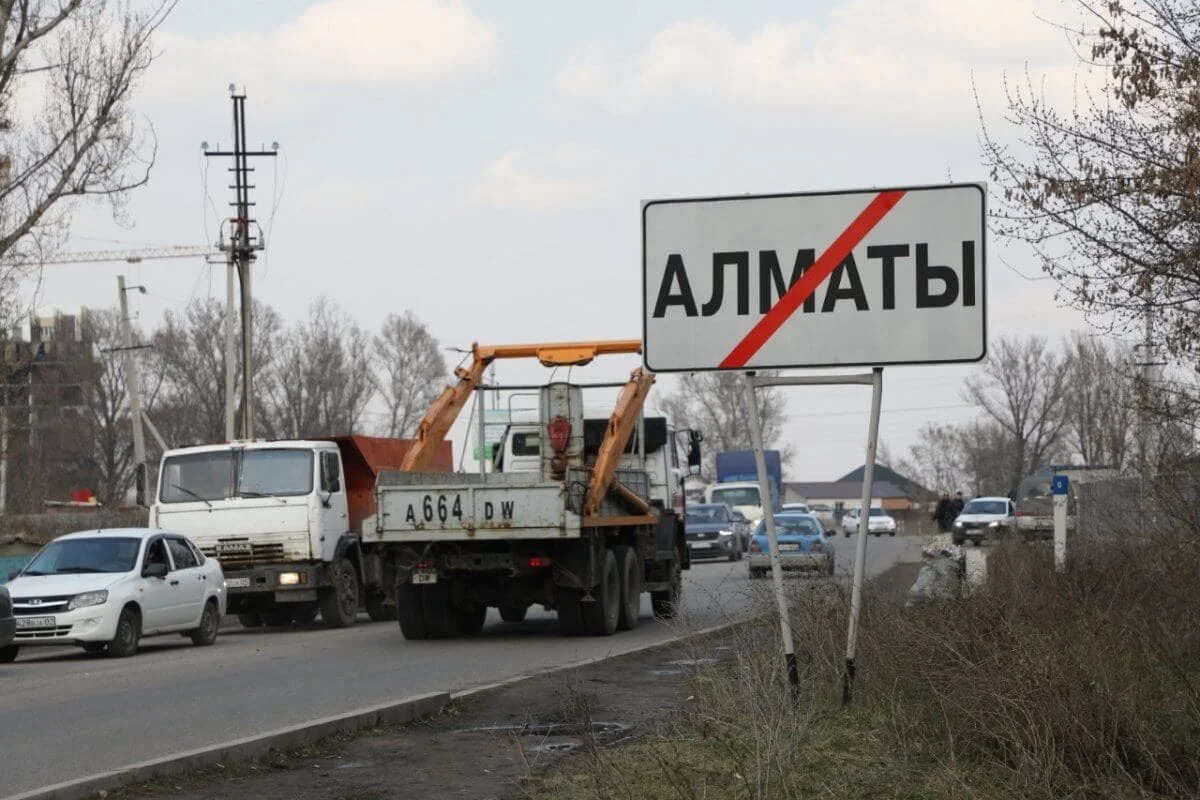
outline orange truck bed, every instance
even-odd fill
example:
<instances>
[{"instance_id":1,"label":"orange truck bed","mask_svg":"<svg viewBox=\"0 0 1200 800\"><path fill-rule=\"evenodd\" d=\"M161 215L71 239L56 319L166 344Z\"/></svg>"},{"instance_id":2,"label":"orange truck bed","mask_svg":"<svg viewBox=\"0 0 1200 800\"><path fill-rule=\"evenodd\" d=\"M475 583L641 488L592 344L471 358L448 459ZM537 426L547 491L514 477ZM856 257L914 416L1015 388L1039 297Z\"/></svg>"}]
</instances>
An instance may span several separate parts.
<instances>
[{"instance_id":1,"label":"orange truck bed","mask_svg":"<svg viewBox=\"0 0 1200 800\"><path fill-rule=\"evenodd\" d=\"M399 470L408 451L415 444L415 440L360 436L318 437L322 440L335 442L341 452L347 495L350 531L361 534L361 523L375 513L375 487L378 473L385 470ZM442 441L437 447L433 458L423 471L453 473L453 453L451 441Z\"/></svg>"}]
</instances>

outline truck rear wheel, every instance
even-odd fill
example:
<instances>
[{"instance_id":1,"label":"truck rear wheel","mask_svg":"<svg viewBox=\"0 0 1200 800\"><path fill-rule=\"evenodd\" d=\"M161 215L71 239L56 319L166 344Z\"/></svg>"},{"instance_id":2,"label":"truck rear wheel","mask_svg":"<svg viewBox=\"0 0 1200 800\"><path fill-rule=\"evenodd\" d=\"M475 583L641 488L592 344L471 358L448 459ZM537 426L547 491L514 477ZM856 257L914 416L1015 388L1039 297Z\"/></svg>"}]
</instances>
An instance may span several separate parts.
<instances>
[{"instance_id":1,"label":"truck rear wheel","mask_svg":"<svg viewBox=\"0 0 1200 800\"><path fill-rule=\"evenodd\" d=\"M651 593L654 616L659 619L667 619L675 617L677 613L682 594L682 577L680 565L681 555L677 552L676 559L670 568L670 581L669 588Z\"/></svg>"},{"instance_id":2,"label":"truck rear wheel","mask_svg":"<svg viewBox=\"0 0 1200 800\"><path fill-rule=\"evenodd\" d=\"M396 587L396 613L401 631L405 639L412 640L422 640L428 638L428 631L426 626L421 595L421 587L406 583L398 583Z\"/></svg>"},{"instance_id":3,"label":"truck rear wheel","mask_svg":"<svg viewBox=\"0 0 1200 800\"><path fill-rule=\"evenodd\" d=\"M592 591L593 601L580 604L585 633L594 636L610 636L616 631L621 612L621 575L619 571L616 557L611 549L605 549L600 581Z\"/></svg>"},{"instance_id":4,"label":"truck rear wheel","mask_svg":"<svg viewBox=\"0 0 1200 800\"><path fill-rule=\"evenodd\" d=\"M459 634L459 612L451 604L451 585L443 581L436 584L421 586L419 591L428 639L442 639L453 638Z\"/></svg>"},{"instance_id":5,"label":"truck rear wheel","mask_svg":"<svg viewBox=\"0 0 1200 800\"><path fill-rule=\"evenodd\" d=\"M245 612L237 614L237 618L240 624L245 628L253 628L260 627L264 624L261 615L257 612Z\"/></svg>"},{"instance_id":6,"label":"truck rear wheel","mask_svg":"<svg viewBox=\"0 0 1200 800\"><path fill-rule=\"evenodd\" d=\"M614 548L621 581L620 594L620 612L617 626L619 630L631 630L637 627L642 583L642 570L640 561L633 547L622 545Z\"/></svg>"},{"instance_id":7,"label":"truck rear wheel","mask_svg":"<svg viewBox=\"0 0 1200 800\"><path fill-rule=\"evenodd\" d=\"M507 623L519 623L525 620L527 613L527 607L521 606L500 606L498 610L502 620Z\"/></svg>"},{"instance_id":8,"label":"truck rear wheel","mask_svg":"<svg viewBox=\"0 0 1200 800\"><path fill-rule=\"evenodd\" d=\"M356 620L359 602L358 579L353 565L348 559L342 558L337 561L332 571L332 586L321 589L319 596L320 612L325 628L340 628L352 626Z\"/></svg>"}]
</instances>

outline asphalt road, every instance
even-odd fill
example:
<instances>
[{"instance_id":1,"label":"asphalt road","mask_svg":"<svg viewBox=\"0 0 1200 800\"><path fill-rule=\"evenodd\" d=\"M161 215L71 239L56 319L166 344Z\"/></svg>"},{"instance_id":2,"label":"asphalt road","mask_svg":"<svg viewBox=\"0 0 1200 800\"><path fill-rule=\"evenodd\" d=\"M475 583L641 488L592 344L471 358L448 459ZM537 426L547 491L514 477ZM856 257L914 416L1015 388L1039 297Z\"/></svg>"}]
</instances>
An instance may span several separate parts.
<instances>
[{"instance_id":1,"label":"asphalt road","mask_svg":"<svg viewBox=\"0 0 1200 800\"><path fill-rule=\"evenodd\" d=\"M698 562L685 575L685 614L670 624L654 621L645 595L638 629L602 638L567 638L556 632L554 614L532 611L524 624L505 625L493 611L481 636L460 640L412 643L403 639L395 623L366 623L347 629L244 630L235 623L226 626L214 647L196 649L178 635L147 639L135 658L118 660L90 656L74 648L27 648L14 664L0 666L0 797L14 794L151 759L428 692L456 691L576 661L615 655L736 617L754 602L767 602L770 580L749 581L744 563ZM870 538L866 571L872 576L895 564L905 550L920 546L914 539ZM855 539L835 538L841 575L849 574Z\"/></svg>"}]
</instances>

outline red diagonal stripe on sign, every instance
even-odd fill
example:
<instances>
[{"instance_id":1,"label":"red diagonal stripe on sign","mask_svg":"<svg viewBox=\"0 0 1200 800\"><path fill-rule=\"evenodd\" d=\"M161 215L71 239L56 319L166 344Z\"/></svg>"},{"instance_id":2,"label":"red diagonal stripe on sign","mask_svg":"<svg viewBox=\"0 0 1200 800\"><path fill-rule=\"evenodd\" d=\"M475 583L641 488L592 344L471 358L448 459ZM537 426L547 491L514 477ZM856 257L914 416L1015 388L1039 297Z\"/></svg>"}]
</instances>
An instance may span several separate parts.
<instances>
[{"instance_id":1,"label":"red diagonal stripe on sign","mask_svg":"<svg viewBox=\"0 0 1200 800\"><path fill-rule=\"evenodd\" d=\"M720 364L721 368L742 368L801 305L814 293L816 289L903 197L906 191L880 192L846 229L733 349Z\"/></svg>"}]
</instances>

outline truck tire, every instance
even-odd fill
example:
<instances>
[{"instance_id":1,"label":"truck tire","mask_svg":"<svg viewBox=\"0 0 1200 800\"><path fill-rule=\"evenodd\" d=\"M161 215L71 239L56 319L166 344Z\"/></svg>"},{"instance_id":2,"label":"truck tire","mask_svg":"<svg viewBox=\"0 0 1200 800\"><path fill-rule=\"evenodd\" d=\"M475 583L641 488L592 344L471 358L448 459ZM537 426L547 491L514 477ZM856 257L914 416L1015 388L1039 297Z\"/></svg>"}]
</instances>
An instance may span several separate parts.
<instances>
[{"instance_id":1,"label":"truck tire","mask_svg":"<svg viewBox=\"0 0 1200 800\"><path fill-rule=\"evenodd\" d=\"M420 603L423 612L428 639L447 639L456 637L459 633L459 618L458 609L454 608L451 601L451 585L443 581L438 583L419 587Z\"/></svg>"},{"instance_id":2,"label":"truck tire","mask_svg":"<svg viewBox=\"0 0 1200 800\"><path fill-rule=\"evenodd\" d=\"M326 628L342 628L352 626L357 618L359 599L358 578L353 565L347 558L340 558L332 569L332 586L321 589L319 594L320 614Z\"/></svg>"},{"instance_id":3,"label":"truck tire","mask_svg":"<svg viewBox=\"0 0 1200 800\"><path fill-rule=\"evenodd\" d=\"M386 596L380 591L370 591L367 595L365 605L369 618L374 622L382 622L394 620L398 617L394 605L388 604Z\"/></svg>"},{"instance_id":4,"label":"truck tire","mask_svg":"<svg viewBox=\"0 0 1200 800\"><path fill-rule=\"evenodd\" d=\"M423 640L428 638L428 632L425 621L420 587L407 583L398 583L396 587L396 614L402 634L406 640Z\"/></svg>"},{"instance_id":5,"label":"truck tire","mask_svg":"<svg viewBox=\"0 0 1200 800\"><path fill-rule=\"evenodd\" d=\"M524 621L528 611L527 607L519 606L500 606L498 610L502 620L507 623L519 623Z\"/></svg>"},{"instance_id":6,"label":"truck tire","mask_svg":"<svg viewBox=\"0 0 1200 800\"><path fill-rule=\"evenodd\" d=\"M564 633L572 636L583 635L585 631L583 622L581 596L577 590L559 588L556 604L556 609L560 630Z\"/></svg>"},{"instance_id":7,"label":"truck tire","mask_svg":"<svg viewBox=\"0 0 1200 800\"><path fill-rule=\"evenodd\" d=\"M487 612L487 606L477 605L457 610L457 630L464 635L475 635L481 632L485 624Z\"/></svg>"},{"instance_id":8,"label":"truck tire","mask_svg":"<svg viewBox=\"0 0 1200 800\"><path fill-rule=\"evenodd\" d=\"M669 619L676 616L682 595L682 577L680 565L680 555L677 551L676 559L670 568L671 572L670 585L668 589L652 592L652 603L655 619Z\"/></svg>"},{"instance_id":9,"label":"truck tire","mask_svg":"<svg viewBox=\"0 0 1200 800\"><path fill-rule=\"evenodd\" d=\"M592 590L593 601L580 604L585 633L594 636L609 636L616 632L621 610L621 575L619 571L616 557L611 549L606 548L601 569L601 580Z\"/></svg>"},{"instance_id":10,"label":"truck tire","mask_svg":"<svg viewBox=\"0 0 1200 800\"><path fill-rule=\"evenodd\" d=\"M637 627L640 604L642 581L642 572L641 563L633 547L622 545L614 548L621 580L620 601L620 612L618 622L618 630L627 631Z\"/></svg>"}]
</instances>

